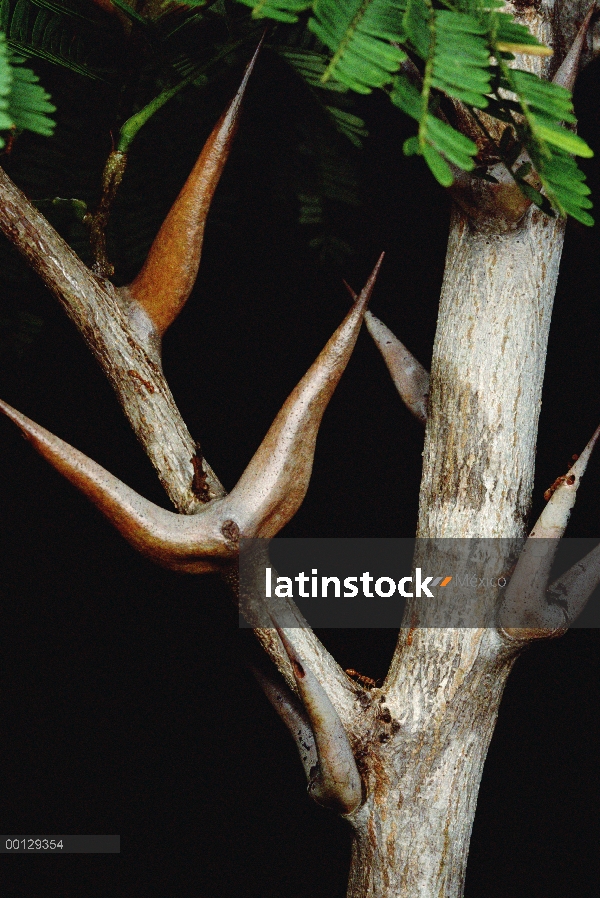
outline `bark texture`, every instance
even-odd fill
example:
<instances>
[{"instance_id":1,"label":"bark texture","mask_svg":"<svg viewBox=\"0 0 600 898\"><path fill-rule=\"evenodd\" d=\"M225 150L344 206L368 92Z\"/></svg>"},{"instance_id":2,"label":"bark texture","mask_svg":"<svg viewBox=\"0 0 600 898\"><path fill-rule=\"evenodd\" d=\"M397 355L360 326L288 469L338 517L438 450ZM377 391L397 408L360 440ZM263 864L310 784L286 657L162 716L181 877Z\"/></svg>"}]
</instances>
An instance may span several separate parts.
<instances>
[{"instance_id":1,"label":"bark texture","mask_svg":"<svg viewBox=\"0 0 600 898\"><path fill-rule=\"evenodd\" d=\"M547 217L533 208L516 230L503 233L475 231L464 213L456 206L453 211L432 364L428 422L426 432L418 534L422 537L521 537L531 501L537 429L550 321L564 237L564 221Z\"/></svg>"},{"instance_id":2,"label":"bark texture","mask_svg":"<svg viewBox=\"0 0 600 898\"><path fill-rule=\"evenodd\" d=\"M360 758L368 794L367 802L351 817L354 839L348 898L380 898L461 896L478 786L513 653L501 641L495 630L417 629L410 645L404 642L396 686L369 697L369 742Z\"/></svg>"},{"instance_id":3,"label":"bark texture","mask_svg":"<svg viewBox=\"0 0 600 898\"><path fill-rule=\"evenodd\" d=\"M532 494L537 431L549 329L566 223L525 207L515 216L485 184L467 185L468 208L477 192L479 214L470 216L457 204L453 209L432 364L417 536L431 538L498 538L500 566L512 540L523 537ZM415 606L409 609L381 697L372 696L380 712L371 719L372 730L362 749L368 800L351 818L354 840L348 898L459 898L463 895L468 849L481 775L506 679L523 642L512 641L496 629L426 629ZM535 5L513 10L547 44L563 47L553 32L552 9ZM492 615L499 596L485 597Z\"/></svg>"},{"instance_id":4,"label":"bark texture","mask_svg":"<svg viewBox=\"0 0 600 898\"><path fill-rule=\"evenodd\" d=\"M458 207L454 207L433 357L420 500L418 536L433 538L498 538L497 571L507 565L511 540L522 536L532 493L537 429L550 320L564 235L564 222L531 210L514 230L478 231ZM413 606L408 613L378 708L389 709L390 729L369 736L365 757L368 800L353 818L354 844L348 898L459 898L463 893L469 843L480 781L504 686L519 648L493 629L430 629ZM485 596L492 619L497 596Z\"/></svg>"}]
</instances>

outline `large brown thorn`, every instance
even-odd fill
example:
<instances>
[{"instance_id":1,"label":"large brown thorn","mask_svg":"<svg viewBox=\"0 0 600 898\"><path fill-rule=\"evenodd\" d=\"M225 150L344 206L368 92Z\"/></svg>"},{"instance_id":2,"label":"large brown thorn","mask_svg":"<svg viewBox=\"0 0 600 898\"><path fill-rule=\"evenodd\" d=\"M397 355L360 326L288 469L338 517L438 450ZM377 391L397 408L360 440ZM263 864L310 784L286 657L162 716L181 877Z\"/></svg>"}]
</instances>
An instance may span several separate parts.
<instances>
[{"instance_id":1,"label":"large brown thorn","mask_svg":"<svg viewBox=\"0 0 600 898\"><path fill-rule=\"evenodd\" d=\"M176 570L200 573L220 569L219 560L224 561L237 555L237 544L223 534L222 500L216 500L202 507L198 515L180 515L163 509L141 496L97 463L7 404L0 400L0 410L18 426L25 437L42 456L97 506L123 536L140 552L163 566Z\"/></svg>"},{"instance_id":2,"label":"large brown thorn","mask_svg":"<svg viewBox=\"0 0 600 898\"><path fill-rule=\"evenodd\" d=\"M207 140L193 169L163 223L151 247L143 267L133 282L122 290L147 311L160 337L178 316L187 300L195 283L200 261L206 220L215 191L229 154L239 121L244 94L262 44L262 39L247 67L239 89Z\"/></svg>"},{"instance_id":3,"label":"large brown thorn","mask_svg":"<svg viewBox=\"0 0 600 898\"><path fill-rule=\"evenodd\" d=\"M261 687L269 701L288 729L297 747L306 776L309 781L318 762L315 740L306 712L281 678L274 672L269 675L254 665L249 665L251 671Z\"/></svg>"},{"instance_id":4,"label":"large brown thorn","mask_svg":"<svg viewBox=\"0 0 600 898\"><path fill-rule=\"evenodd\" d=\"M274 536L299 508L307 491L312 469L316 439L322 416L348 362L358 336L362 322L383 258L383 253L351 310L310 369L287 399L258 450L231 494L232 516L236 518L238 503L244 520L244 532L248 535L264 537Z\"/></svg>"}]
</instances>

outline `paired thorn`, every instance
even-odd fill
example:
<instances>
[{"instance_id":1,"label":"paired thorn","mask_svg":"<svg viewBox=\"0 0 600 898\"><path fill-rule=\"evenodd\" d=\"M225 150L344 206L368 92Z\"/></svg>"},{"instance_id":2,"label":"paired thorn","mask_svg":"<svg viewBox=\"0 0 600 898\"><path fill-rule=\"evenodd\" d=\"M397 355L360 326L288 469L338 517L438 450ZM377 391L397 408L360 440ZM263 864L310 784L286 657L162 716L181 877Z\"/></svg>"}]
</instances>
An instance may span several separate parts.
<instances>
[{"instance_id":1,"label":"paired thorn","mask_svg":"<svg viewBox=\"0 0 600 898\"><path fill-rule=\"evenodd\" d=\"M135 279L124 291L147 312L160 337L179 315L194 286L200 262L205 224L214 194L229 154L238 125L245 92L263 42L264 35L246 69L237 93L215 126L187 180L164 221L151 247L143 267Z\"/></svg>"},{"instance_id":2,"label":"paired thorn","mask_svg":"<svg viewBox=\"0 0 600 898\"><path fill-rule=\"evenodd\" d=\"M306 776L309 783L318 764L318 758L314 735L305 711L296 698L281 679L275 679L275 675L269 676L254 665L250 665L250 669L271 704L291 734L297 747Z\"/></svg>"},{"instance_id":3,"label":"paired thorn","mask_svg":"<svg viewBox=\"0 0 600 898\"><path fill-rule=\"evenodd\" d=\"M317 433L325 409L350 358L381 263L381 257L359 298L315 362L284 404L258 450L230 495L205 503L194 516L180 515L160 508L138 494L91 459L0 400L0 410L15 423L40 454L89 498L136 549L167 568L193 573L216 570L237 554L239 537L273 537L294 515L306 494L311 474Z\"/></svg>"},{"instance_id":4,"label":"paired thorn","mask_svg":"<svg viewBox=\"0 0 600 898\"><path fill-rule=\"evenodd\" d=\"M308 788L309 794L318 804L346 815L357 809L362 800L362 783L348 736L336 711L322 685L296 652L292 644L282 629L276 626L282 644L290 660L300 696L308 717L314 737L318 761L317 769L313 769Z\"/></svg>"},{"instance_id":5,"label":"paired thorn","mask_svg":"<svg viewBox=\"0 0 600 898\"><path fill-rule=\"evenodd\" d=\"M566 88L572 91L574 87L580 67L580 63L585 44L590 23L595 10L595 0L593 1L580 27L571 47L552 80L553 82Z\"/></svg>"},{"instance_id":6,"label":"paired thorn","mask_svg":"<svg viewBox=\"0 0 600 898\"><path fill-rule=\"evenodd\" d=\"M548 590L548 579L560 539L565 531L581 480L600 434L600 425L581 454L566 474L556 482L547 504L527 539L506 592L499 616L499 622L503 632L513 639L525 640L560 635L570 624L576 615L564 611L564 602L549 604L546 593L555 598L570 579L566 574ZM578 583L578 588L587 588L587 573L580 571L581 579Z\"/></svg>"},{"instance_id":7,"label":"paired thorn","mask_svg":"<svg viewBox=\"0 0 600 898\"><path fill-rule=\"evenodd\" d=\"M242 509L246 526L253 536L262 537L274 536L294 515L304 499L310 479L318 430L325 410L347 364L357 339L363 319L384 256L383 252L366 284L349 313L306 374L283 405L261 445L230 496L233 510Z\"/></svg>"},{"instance_id":8,"label":"paired thorn","mask_svg":"<svg viewBox=\"0 0 600 898\"><path fill-rule=\"evenodd\" d=\"M428 372L386 325L369 310L364 315L367 328L382 356L398 392L407 408L422 424L426 424L430 376ZM356 295L352 288L344 281L345 286L355 301Z\"/></svg>"},{"instance_id":9,"label":"paired thorn","mask_svg":"<svg viewBox=\"0 0 600 898\"><path fill-rule=\"evenodd\" d=\"M203 506L198 515L179 515L163 509L141 496L97 463L73 447L0 400L0 410L19 427L24 436L43 457L87 497L99 509L134 548L163 566L176 570L200 573L219 569L219 561L235 556L237 547L221 533L225 520L218 512L219 500Z\"/></svg>"}]
</instances>

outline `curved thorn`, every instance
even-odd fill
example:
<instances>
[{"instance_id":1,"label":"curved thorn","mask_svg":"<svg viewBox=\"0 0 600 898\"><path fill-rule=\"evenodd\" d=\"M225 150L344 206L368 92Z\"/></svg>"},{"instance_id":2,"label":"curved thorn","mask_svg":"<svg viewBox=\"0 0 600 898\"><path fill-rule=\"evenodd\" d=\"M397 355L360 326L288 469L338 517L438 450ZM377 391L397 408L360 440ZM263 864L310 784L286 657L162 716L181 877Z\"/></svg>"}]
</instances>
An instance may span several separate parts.
<instances>
[{"instance_id":1,"label":"curved thorn","mask_svg":"<svg viewBox=\"0 0 600 898\"><path fill-rule=\"evenodd\" d=\"M321 684L299 657L282 629L275 627L291 663L298 689L314 734L319 764L309 784L308 791L312 798L319 804L344 814L351 814L362 801L362 788L361 779L347 734L335 709Z\"/></svg>"},{"instance_id":2,"label":"curved thorn","mask_svg":"<svg viewBox=\"0 0 600 898\"><path fill-rule=\"evenodd\" d=\"M261 687L269 701L286 726L294 740L307 778L311 782L318 760L315 738L305 711L283 681L277 678L269 676L254 665L248 666Z\"/></svg>"},{"instance_id":3,"label":"curved thorn","mask_svg":"<svg viewBox=\"0 0 600 898\"><path fill-rule=\"evenodd\" d=\"M318 429L326 407L350 358L383 258L382 254L357 301L309 370L285 402L256 453L228 498L234 519L238 521L244 537L272 537L293 517L303 500L309 484Z\"/></svg>"},{"instance_id":4,"label":"curved thorn","mask_svg":"<svg viewBox=\"0 0 600 898\"><path fill-rule=\"evenodd\" d=\"M423 425L427 422L427 402L429 390L430 375L406 347L383 322L369 310L365 314L365 323L369 332L381 354L401 398L408 409ZM356 294L348 284L344 282L351 295L355 298Z\"/></svg>"},{"instance_id":5,"label":"curved thorn","mask_svg":"<svg viewBox=\"0 0 600 898\"><path fill-rule=\"evenodd\" d=\"M528 537L508 586L500 611L499 620L501 628L509 637L524 640L560 635L568 625L562 606L558 604L550 604L547 599L548 579L559 542L565 531L581 480L600 434L600 425L577 460L563 477L559 478L545 508Z\"/></svg>"},{"instance_id":6,"label":"curved thorn","mask_svg":"<svg viewBox=\"0 0 600 898\"><path fill-rule=\"evenodd\" d=\"M237 93L209 136L193 169L163 223L152 245L143 267L133 282L123 290L145 309L161 336L177 317L188 298L195 283L200 261L205 224L211 202L224 167L237 129L244 94L262 44L264 35L246 69Z\"/></svg>"},{"instance_id":7,"label":"curved thorn","mask_svg":"<svg viewBox=\"0 0 600 898\"><path fill-rule=\"evenodd\" d=\"M583 52L590 22L595 10L595 0L594 0L589 9L565 58L551 81L572 91L576 81L579 70L581 57Z\"/></svg>"},{"instance_id":8,"label":"curved thorn","mask_svg":"<svg viewBox=\"0 0 600 898\"><path fill-rule=\"evenodd\" d=\"M127 540L140 552L163 566L179 571L200 572L220 569L219 562L236 555L236 546L225 526L226 521L222 514L222 500L217 500L203 507L199 514L191 516L180 515L163 509L141 496L101 466L73 447L0 400L0 410L19 427L25 437L53 467L89 498Z\"/></svg>"}]
</instances>

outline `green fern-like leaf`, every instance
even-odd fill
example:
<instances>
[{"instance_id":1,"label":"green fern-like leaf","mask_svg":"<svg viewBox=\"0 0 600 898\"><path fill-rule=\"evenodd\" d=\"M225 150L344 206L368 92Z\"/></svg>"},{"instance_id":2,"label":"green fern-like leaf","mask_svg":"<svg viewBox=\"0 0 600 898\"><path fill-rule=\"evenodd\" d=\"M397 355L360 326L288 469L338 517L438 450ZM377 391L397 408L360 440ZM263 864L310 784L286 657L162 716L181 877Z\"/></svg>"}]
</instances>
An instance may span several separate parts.
<instances>
[{"instance_id":1,"label":"green fern-like leaf","mask_svg":"<svg viewBox=\"0 0 600 898\"><path fill-rule=\"evenodd\" d=\"M49 96L40 84L37 76L29 69L17 63L13 68L13 84L9 99L9 110L15 126L19 130L28 130L43 136L52 136L54 129L54 122L50 116L57 108L50 102ZM13 62L22 61L13 58Z\"/></svg>"},{"instance_id":2,"label":"green fern-like leaf","mask_svg":"<svg viewBox=\"0 0 600 898\"><path fill-rule=\"evenodd\" d=\"M12 68L9 62L9 54L4 35L0 33L0 130L8 129L12 127L13 123L8 111L9 109L9 101L13 80ZM4 147L4 142L0 137L0 147Z\"/></svg>"},{"instance_id":3,"label":"green fern-like leaf","mask_svg":"<svg viewBox=\"0 0 600 898\"><path fill-rule=\"evenodd\" d=\"M359 93L369 94L373 89L391 83L393 75L407 55L397 44L402 38L402 18L406 4L397 0L316 0L313 7L313 16L309 21L308 28L334 53L323 76L323 80L334 77Z\"/></svg>"},{"instance_id":4,"label":"green fern-like leaf","mask_svg":"<svg viewBox=\"0 0 600 898\"><path fill-rule=\"evenodd\" d=\"M576 120L573 111L571 93L561 86L541 79L531 73L505 67L501 85L517 94L524 124L518 129L551 204L560 215L570 215L586 225L593 225L593 220L587 211L592 205L588 197L590 190L584 182L584 176L576 164L574 156L589 158L594 154L585 141L571 130L564 127L563 122L574 124Z\"/></svg>"},{"instance_id":5,"label":"green fern-like leaf","mask_svg":"<svg viewBox=\"0 0 600 898\"><path fill-rule=\"evenodd\" d=\"M331 91L346 93L349 89L346 85L332 78L323 82L323 77L327 68L328 60L328 55L326 51L322 51L310 49L289 48L284 45L275 47L279 55L283 58L298 72L308 85L314 88L325 89Z\"/></svg>"},{"instance_id":6,"label":"green fern-like leaf","mask_svg":"<svg viewBox=\"0 0 600 898\"><path fill-rule=\"evenodd\" d=\"M444 186L451 186L453 179L450 163L465 171L473 170L477 145L433 114L437 90L475 110L484 108L492 115L517 128L521 141L512 157L501 147L497 149L525 195L544 210L571 215L586 224L591 224L589 191L572 155L591 156L591 151L584 141L563 124L575 124L570 92L529 72L509 68L504 58L512 51L546 55L550 51L510 16L490 6L482 9L474 3L462 5L462 9L435 11L430 0L409 0L403 22L410 47L425 63L422 91L418 90L405 74L397 75L391 95L392 101L419 122L418 138L407 142L404 152L421 154L436 178ZM522 146L526 148L540 178L546 197L526 182L524 169L512 170ZM515 111L522 115L525 124L520 127L514 117ZM499 65L491 63L494 56Z\"/></svg>"},{"instance_id":7,"label":"green fern-like leaf","mask_svg":"<svg viewBox=\"0 0 600 898\"><path fill-rule=\"evenodd\" d=\"M56 110L50 102L49 96L39 83L36 75L29 69L21 65L24 59L11 56L4 34L0 33L0 131L15 128L19 130L28 130L44 136L51 136L54 129L54 122L49 115ZM0 137L0 146L4 146L4 141Z\"/></svg>"},{"instance_id":8,"label":"green fern-like leaf","mask_svg":"<svg viewBox=\"0 0 600 898\"><path fill-rule=\"evenodd\" d=\"M490 91L490 53L487 44L486 30L473 16L446 11L442 11L434 14L434 43L430 74L430 82L431 86L467 104L484 109L488 104L487 95Z\"/></svg>"},{"instance_id":9,"label":"green fern-like leaf","mask_svg":"<svg viewBox=\"0 0 600 898\"><path fill-rule=\"evenodd\" d=\"M487 95L491 89L490 57L486 28L471 15L449 11L435 11L428 0L409 0L403 24L412 48L425 61L425 72L420 92L404 73L397 77L391 95L392 101L419 122L418 140L407 143L404 152L421 154L440 185L448 187L454 182L449 162L468 172L476 166L473 159L477 152L476 144L445 122L435 116L432 109L433 91L440 91L476 108L485 108L488 104Z\"/></svg>"},{"instance_id":10,"label":"green fern-like leaf","mask_svg":"<svg viewBox=\"0 0 600 898\"><path fill-rule=\"evenodd\" d=\"M552 51L539 41L525 26L518 23L507 13L497 12L493 15L494 38L493 42L498 51L513 53L524 53L536 55L551 55Z\"/></svg>"},{"instance_id":11,"label":"green fern-like leaf","mask_svg":"<svg viewBox=\"0 0 600 898\"><path fill-rule=\"evenodd\" d=\"M114 37L97 15L94 5L67 0L0 0L0 30L5 32L9 47L17 52L63 66L81 75L96 79L105 80L115 73L110 63L114 58Z\"/></svg>"},{"instance_id":12,"label":"green fern-like leaf","mask_svg":"<svg viewBox=\"0 0 600 898\"><path fill-rule=\"evenodd\" d=\"M240 0L244 5L252 7L252 14L253 18L262 18L267 17L283 23L295 23L298 19L298 15L308 9L312 4L311 0Z\"/></svg>"},{"instance_id":13,"label":"green fern-like leaf","mask_svg":"<svg viewBox=\"0 0 600 898\"><path fill-rule=\"evenodd\" d=\"M476 122L479 109L517 130L518 153L514 156L498 153L525 194L543 209L571 215L587 223L591 221L583 177L571 156L590 156L589 147L567 127L575 123L570 93L527 72L509 69L507 62L516 53L547 56L551 51L505 10L502 0L386 0L278 0L238 0L252 8L254 16L268 16L284 21L296 21L300 12L313 8L307 27L330 52L327 58L298 47L289 51L288 60L312 88L327 84L342 96L342 86L364 95L379 87L388 89L393 102L418 123L418 135L405 144L405 153L420 153L441 185L451 185L453 167L468 171L475 170L476 144L448 123L438 109L444 95L470 109ZM336 101L329 110L339 130L356 143L362 138L361 125ZM526 182L522 165L513 171L522 150L526 150L541 180L546 197ZM422 61L417 78L408 77L407 54Z\"/></svg>"},{"instance_id":14,"label":"green fern-like leaf","mask_svg":"<svg viewBox=\"0 0 600 898\"><path fill-rule=\"evenodd\" d=\"M363 139L368 135L364 120L345 108L341 108L341 104L347 102L346 97L348 90L347 86L333 79L323 82L322 78L327 68L327 55L325 48L317 49L289 49L286 45L276 48L280 56L286 60L303 79L311 89L325 111L329 116L335 128L353 144L358 147L362 146ZM322 92L328 92L327 101L323 103Z\"/></svg>"},{"instance_id":15,"label":"green fern-like leaf","mask_svg":"<svg viewBox=\"0 0 600 898\"><path fill-rule=\"evenodd\" d=\"M363 138L369 136L364 121L360 117L334 106L328 105L327 110L330 114L338 130L356 147L362 147Z\"/></svg>"}]
</instances>

